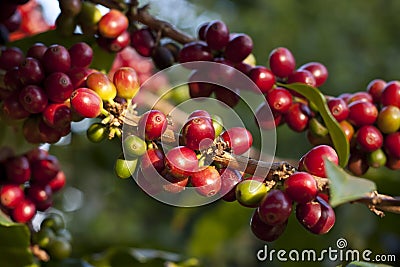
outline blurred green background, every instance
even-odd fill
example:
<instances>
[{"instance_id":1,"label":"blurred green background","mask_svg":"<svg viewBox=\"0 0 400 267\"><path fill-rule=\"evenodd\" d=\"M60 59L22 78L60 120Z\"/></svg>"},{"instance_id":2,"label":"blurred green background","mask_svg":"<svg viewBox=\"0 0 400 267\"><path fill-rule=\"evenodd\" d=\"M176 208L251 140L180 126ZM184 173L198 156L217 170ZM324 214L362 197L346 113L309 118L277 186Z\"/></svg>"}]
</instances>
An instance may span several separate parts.
<instances>
[{"instance_id":1,"label":"blurred green background","mask_svg":"<svg viewBox=\"0 0 400 267\"><path fill-rule=\"evenodd\" d=\"M148 196L139 189L134 180L120 180L113 175L113 164L120 151L120 144L116 142L105 142L101 144L91 144L83 134L75 134L69 146L52 146L51 152L59 157L68 177L68 186L57 199L56 207L65 212L69 229L74 237L73 254L77 256L99 253L110 247L127 246L132 247L160 249L200 259L202 266L336 266L336 262L258 262L256 252L266 244L256 239L250 231L249 222L253 210L231 203L219 202L196 208L178 208L165 205ZM286 0L209 0L197 1L170 0L166 1L153 1L153 12L193 35L197 25L203 21L219 18L225 21L232 32L245 32L253 38L255 55L259 65L266 65L270 50L282 45L290 49L296 58L298 66L310 61L319 61L327 66L329 73L328 82L320 89L326 94L333 95L364 90L371 80L377 78L391 80L400 78L400 1L388 0L317 1L313 0L294 1ZM268 244L268 249L317 249L336 248L336 239L347 238L348 248L369 249L376 253L396 254L400 258L400 235L398 215L388 214L381 220L364 206L347 204L336 209L337 221L331 232L323 236L312 235L302 228L295 218L291 218L287 229L278 241ZM294 133L284 126L277 130L277 156L297 159L310 148L303 133ZM400 173L384 170L370 170L366 176L376 181L380 192L399 196Z\"/></svg>"}]
</instances>

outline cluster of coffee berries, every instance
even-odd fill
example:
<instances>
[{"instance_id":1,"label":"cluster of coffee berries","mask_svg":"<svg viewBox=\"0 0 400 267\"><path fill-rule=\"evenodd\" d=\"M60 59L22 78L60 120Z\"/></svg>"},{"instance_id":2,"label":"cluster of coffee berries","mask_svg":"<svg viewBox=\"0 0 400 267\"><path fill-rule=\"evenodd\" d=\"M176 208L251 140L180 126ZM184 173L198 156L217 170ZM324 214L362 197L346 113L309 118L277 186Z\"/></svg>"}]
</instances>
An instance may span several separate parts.
<instances>
[{"instance_id":1,"label":"cluster of coffee berries","mask_svg":"<svg viewBox=\"0 0 400 267\"><path fill-rule=\"evenodd\" d=\"M262 240L269 242L276 240L284 231L287 225L289 217L294 209L293 206L295 202L295 213L297 219L303 227L312 233L317 234L325 234L332 228L335 222L335 215L334 211L330 205L326 194L319 192L318 184L315 177L326 178L324 159L328 159L335 164L338 164L338 157L335 151L331 146L321 145L315 147L305 154L301 159L298 171L291 173L281 181L276 183L265 182L264 179L252 177L244 179L237 183L235 187L235 194L231 196L244 206L249 207L256 208L252 216L250 224L251 229L255 236ZM231 197L230 201L235 200Z\"/></svg>"},{"instance_id":2,"label":"cluster of coffee berries","mask_svg":"<svg viewBox=\"0 0 400 267\"><path fill-rule=\"evenodd\" d=\"M15 32L20 28L22 21L22 17L21 13L18 9L18 6L25 4L30 0L22 0L14 1L10 0L0 1L0 45L6 44L9 40L9 34Z\"/></svg>"},{"instance_id":3,"label":"cluster of coffee berries","mask_svg":"<svg viewBox=\"0 0 400 267\"><path fill-rule=\"evenodd\" d=\"M243 33L230 33L228 28L225 23L219 20L215 20L202 24L198 30L198 40L185 44L179 52L179 62L182 63L204 61L219 63L231 67L226 69L224 73L218 73L221 79L228 79L229 74L230 68L235 68L247 75L253 67L246 63L246 59L250 56L253 48L253 42L250 36ZM189 84L189 93L192 98L201 97L210 97L213 92L216 98L229 106L233 107L240 101L239 88L232 89L230 90L217 84L202 82L193 82ZM188 81L196 81L198 74L195 69Z\"/></svg>"},{"instance_id":4,"label":"cluster of coffee berries","mask_svg":"<svg viewBox=\"0 0 400 267\"><path fill-rule=\"evenodd\" d=\"M46 251L50 259L54 261L57 261L65 259L69 257L71 253L71 244L72 238L70 232L66 229L64 219L60 214L56 213L48 213L45 218L41 221L39 230L32 233L32 244L37 246L41 249Z\"/></svg>"},{"instance_id":5,"label":"cluster of coffee berries","mask_svg":"<svg viewBox=\"0 0 400 267\"><path fill-rule=\"evenodd\" d=\"M66 178L64 173L60 168L60 164L55 156L48 154L48 152L40 148L36 148L22 155L10 157L1 162L0 168L2 174L0 180L0 204L1 210L12 218L16 222L24 223L28 222L33 218L37 211L45 211L53 205L53 194L61 190L64 186L66 182Z\"/></svg>"},{"instance_id":6,"label":"cluster of coffee berries","mask_svg":"<svg viewBox=\"0 0 400 267\"><path fill-rule=\"evenodd\" d=\"M210 197L216 195L224 195L232 188L231 177L218 167L213 165L211 161L207 161L207 150L217 142L221 142L227 151L240 155L248 151L252 144L252 136L248 130L242 127L233 127L224 131L220 118L216 116L212 116L204 110L196 110L189 115L180 132L180 137L177 145L169 139L173 138L173 133L168 127L168 121L166 115L157 110L150 110L142 115L138 122L136 134L129 134L124 137L123 143L124 157L117 160L115 171L120 178L129 178L130 174L135 172L137 162L140 161L140 167L136 174L139 185L147 191L156 194L163 192L178 193L182 191L187 187L193 187L200 196ZM171 132L166 133L167 129Z\"/></svg>"},{"instance_id":7,"label":"cluster of coffee berries","mask_svg":"<svg viewBox=\"0 0 400 267\"><path fill-rule=\"evenodd\" d=\"M171 66L178 61L178 55L180 48L176 43L171 41L157 40L157 35L154 31L147 27L144 27L134 30L130 33L131 46L143 57L151 57L154 64L159 70L167 68Z\"/></svg>"},{"instance_id":8,"label":"cluster of coffee berries","mask_svg":"<svg viewBox=\"0 0 400 267\"><path fill-rule=\"evenodd\" d=\"M99 114L102 107L100 97L92 90L82 88L86 77L93 70L89 69L93 55L92 47L82 42L73 45L68 49L63 46L55 44L48 47L40 43L36 43L29 48L25 55L21 50L15 47L3 48L0 57L0 69L6 71L4 77L4 86L1 90L1 111L4 118L9 121L23 121L23 132L27 141L31 143L55 143L62 137L70 133L71 121L81 119L85 117L95 117Z\"/></svg>"}]
</instances>

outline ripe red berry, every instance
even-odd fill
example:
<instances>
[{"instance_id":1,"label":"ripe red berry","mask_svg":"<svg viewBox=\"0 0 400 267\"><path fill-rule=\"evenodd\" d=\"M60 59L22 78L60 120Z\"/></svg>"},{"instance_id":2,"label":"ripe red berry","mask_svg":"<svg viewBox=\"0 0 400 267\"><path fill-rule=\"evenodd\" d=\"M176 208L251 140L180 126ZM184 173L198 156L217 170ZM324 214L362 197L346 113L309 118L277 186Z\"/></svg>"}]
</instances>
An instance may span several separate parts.
<instances>
[{"instance_id":1,"label":"ripe red berry","mask_svg":"<svg viewBox=\"0 0 400 267\"><path fill-rule=\"evenodd\" d=\"M182 144L187 146L189 148L195 150L199 150L207 148L211 145L215 137L215 131L212 123L209 118L201 117L195 117L186 122L181 131L182 137Z\"/></svg>"},{"instance_id":2,"label":"ripe red berry","mask_svg":"<svg viewBox=\"0 0 400 267\"><path fill-rule=\"evenodd\" d=\"M304 155L304 160L303 165L306 171L313 175L321 177L326 177L325 166L324 159L326 159L337 165L339 160L338 161L338 156L336 152L331 146L325 145L320 145L313 148Z\"/></svg>"},{"instance_id":3,"label":"ripe red berry","mask_svg":"<svg viewBox=\"0 0 400 267\"><path fill-rule=\"evenodd\" d=\"M341 98L332 98L327 101L328 108L335 119L339 122L343 121L343 120L347 119L347 118L349 114L349 109L346 102Z\"/></svg>"},{"instance_id":4,"label":"ripe red berry","mask_svg":"<svg viewBox=\"0 0 400 267\"><path fill-rule=\"evenodd\" d=\"M202 82L198 82L203 79L204 79L204 73L203 75L201 71L193 71L189 77L189 84L188 82L189 89L189 93L191 98L204 97L209 97L213 91L215 87L214 84L210 83Z\"/></svg>"},{"instance_id":5,"label":"ripe red berry","mask_svg":"<svg viewBox=\"0 0 400 267\"><path fill-rule=\"evenodd\" d=\"M58 45L52 45L47 48L47 49L43 56L41 61L46 72L48 73L57 72L61 72L66 73L69 69L71 65L71 59L68 51L64 46Z\"/></svg>"},{"instance_id":6,"label":"ripe red berry","mask_svg":"<svg viewBox=\"0 0 400 267\"><path fill-rule=\"evenodd\" d=\"M269 191L260 204L257 210L261 220L265 223L269 225L276 225L284 223L289 217L291 213L292 209L292 201L285 192L280 190L274 189Z\"/></svg>"},{"instance_id":7,"label":"ripe red berry","mask_svg":"<svg viewBox=\"0 0 400 267\"><path fill-rule=\"evenodd\" d=\"M220 134L223 139L232 150L233 153L239 155L244 153L249 150L252 145L253 139L251 134L246 128L240 127L233 127Z\"/></svg>"},{"instance_id":8,"label":"ripe red berry","mask_svg":"<svg viewBox=\"0 0 400 267\"><path fill-rule=\"evenodd\" d=\"M265 94L266 93L274 87L275 81L275 77L271 70L270 70L263 66L256 66L251 69L251 70L249 74L250 79L255 83L261 92L261 93Z\"/></svg>"},{"instance_id":9,"label":"ripe red berry","mask_svg":"<svg viewBox=\"0 0 400 267\"><path fill-rule=\"evenodd\" d=\"M383 137L380 131L375 126L369 125L364 125L357 131L356 136L357 142L360 146L363 151L370 152L374 151L378 149L382 146L383 142Z\"/></svg>"},{"instance_id":10,"label":"ripe red berry","mask_svg":"<svg viewBox=\"0 0 400 267\"><path fill-rule=\"evenodd\" d=\"M288 110L284 115L284 121L286 122L290 129L297 132L301 132L307 129L308 125L309 119L308 115L305 113L303 108L302 107L303 103L297 102L295 102L290 106Z\"/></svg>"},{"instance_id":11,"label":"ripe red berry","mask_svg":"<svg viewBox=\"0 0 400 267\"><path fill-rule=\"evenodd\" d=\"M307 229L309 229L315 226L321 217L322 211L321 205L320 203L316 201L311 201L313 202L300 203L296 205L296 217L297 219L300 223L302 225Z\"/></svg>"},{"instance_id":12,"label":"ripe red berry","mask_svg":"<svg viewBox=\"0 0 400 267\"><path fill-rule=\"evenodd\" d=\"M186 178L198 169L198 160L195 152L192 150L184 146L179 146L173 148L166 153L165 158L165 165L170 173L177 178Z\"/></svg>"},{"instance_id":13,"label":"ripe red berry","mask_svg":"<svg viewBox=\"0 0 400 267\"><path fill-rule=\"evenodd\" d=\"M191 174L191 182L195 189L200 195L208 197L212 196L216 194L220 191L221 187L221 177L218 171L215 167L211 166L207 166L200 169Z\"/></svg>"},{"instance_id":14,"label":"ripe red berry","mask_svg":"<svg viewBox=\"0 0 400 267\"><path fill-rule=\"evenodd\" d=\"M145 137L146 140L154 140L160 138L161 136L165 131L167 127L167 120L165 114L158 110L152 110L145 112L140 119L138 123L138 129L140 134Z\"/></svg>"},{"instance_id":15,"label":"ripe red berry","mask_svg":"<svg viewBox=\"0 0 400 267\"><path fill-rule=\"evenodd\" d=\"M44 90L40 87L35 85L28 85L22 89L19 95L19 100L23 107L29 112L33 114L42 112L46 107L48 103L48 99L46 94Z\"/></svg>"},{"instance_id":16,"label":"ripe red berry","mask_svg":"<svg viewBox=\"0 0 400 267\"><path fill-rule=\"evenodd\" d=\"M72 116L70 108L65 104L63 103L55 103L47 105L42 114L43 121L50 127L54 128L58 128L62 129L66 127L70 124L72 120Z\"/></svg>"},{"instance_id":17,"label":"ripe red berry","mask_svg":"<svg viewBox=\"0 0 400 267\"><path fill-rule=\"evenodd\" d=\"M314 76L315 80L315 87L319 87L325 83L328 77L328 71L326 67L322 64L318 62L309 62L299 67L299 70L306 70L310 72Z\"/></svg>"},{"instance_id":18,"label":"ripe red berry","mask_svg":"<svg viewBox=\"0 0 400 267\"><path fill-rule=\"evenodd\" d=\"M30 165L28 159L24 156L18 156L8 159L6 163L6 172L7 178L10 182L18 184L22 184L30 180L31 174L31 170Z\"/></svg>"},{"instance_id":19,"label":"ripe red berry","mask_svg":"<svg viewBox=\"0 0 400 267\"><path fill-rule=\"evenodd\" d=\"M37 160L33 162L32 163L32 183L39 185L45 185L49 183L58 173L60 171L60 167L58 159L54 156L52 155L48 155L45 159Z\"/></svg>"},{"instance_id":20,"label":"ripe red berry","mask_svg":"<svg viewBox=\"0 0 400 267\"><path fill-rule=\"evenodd\" d=\"M292 104L292 96L289 91L283 88L276 88L267 92L265 96L268 103L272 111L278 112L281 113L286 113L289 109Z\"/></svg>"},{"instance_id":21,"label":"ripe red berry","mask_svg":"<svg viewBox=\"0 0 400 267\"><path fill-rule=\"evenodd\" d=\"M36 207L34 203L30 200L28 199L24 199L12 210L11 215L13 220L20 223L25 223L29 221L33 218L36 213Z\"/></svg>"},{"instance_id":22,"label":"ripe red berry","mask_svg":"<svg viewBox=\"0 0 400 267\"><path fill-rule=\"evenodd\" d=\"M382 92L381 97L381 102L383 106L386 106L391 105L400 108L400 81L390 81L392 82L388 82Z\"/></svg>"},{"instance_id":23,"label":"ripe red berry","mask_svg":"<svg viewBox=\"0 0 400 267\"><path fill-rule=\"evenodd\" d=\"M98 23L98 30L100 35L107 38L115 38L123 32L128 28L129 22L126 16L120 11L115 9L112 9L100 19Z\"/></svg>"},{"instance_id":24,"label":"ripe red berry","mask_svg":"<svg viewBox=\"0 0 400 267\"><path fill-rule=\"evenodd\" d=\"M27 57L19 66L18 69L18 76L20 81L22 85L28 85L35 84L39 85L43 80L45 78L45 74L44 70L40 61L34 58Z\"/></svg>"},{"instance_id":25,"label":"ripe red berry","mask_svg":"<svg viewBox=\"0 0 400 267\"><path fill-rule=\"evenodd\" d=\"M26 190L26 197L33 201L37 208L43 204L47 202L52 202L52 195L53 193L50 186L48 185L43 185L45 186L39 185L34 184L29 186Z\"/></svg>"},{"instance_id":26,"label":"ripe red berry","mask_svg":"<svg viewBox=\"0 0 400 267\"><path fill-rule=\"evenodd\" d=\"M221 186L220 195L222 195L222 199L226 201L231 202L236 200L236 185L243 179L238 170L227 168L223 168L218 171L219 172L221 176Z\"/></svg>"},{"instance_id":27,"label":"ripe red berry","mask_svg":"<svg viewBox=\"0 0 400 267\"><path fill-rule=\"evenodd\" d=\"M73 67L88 68L90 65L92 61L93 57L93 51L91 47L92 46L90 46L84 42L78 42L71 46L68 51L69 51L70 56L71 60L71 66Z\"/></svg>"},{"instance_id":28,"label":"ripe red berry","mask_svg":"<svg viewBox=\"0 0 400 267\"><path fill-rule=\"evenodd\" d=\"M388 154L389 155L396 158L400 158L400 132L395 132L397 133L393 133L389 134L385 137L384 144L385 149Z\"/></svg>"},{"instance_id":29,"label":"ripe red berry","mask_svg":"<svg viewBox=\"0 0 400 267\"><path fill-rule=\"evenodd\" d=\"M165 173L164 175L163 173L163 178L167 181L163 181L162 184L162 186L163 190L167 192L176 194L183 191L188 183L189 181L189 177L182 178L178 178L174 176L170 173Z\"/></svg>"},{"instance_id":30,"label":"ripe red berry","mask_svg":"<svg viewBox=\"0 0 400 267\"><path fill-rule=\"evenodd\" d=\"M224 56L226 59L236 63L237 62L238 63L242 61L252 52L253 46L253 42L251 38L251 37L246 34L235 34L229 41L224 51Z\"/></svg>"},{"instance_id":31,"label":"ripe red berry","mask_svg":"<svg viewBox=\"0 0 400 267\"><path fill-rule=\"evenodd\" d=\"M74 112L83 117L88 118L94 118L100 115L103 107L103 102L99 95L91 89L87 88L78 88L71 94L70 100L71 106Z\"/></svg>"},{"instance_id":32,"label":"ripe red berry","mask_svg":"<svg viewBox=\"0 0 400 267\"><path fill-rule=\"evenodd\" d=\"M162 173L162 172L165 168L164 162L165 158L164 153L159 149L148 149L145 154L141 157L141 169L143 173L143 174L148 175L155 172L152 172L153 169L157 171L157 173Z\"/></svg>"},{"instance_id":33,"label":"ripe red berry","mask_svg":"<svg viewBox=\"0 0 400 267\"><path fill-rule=\"evenodd\" d=\"M0 51L0 69L7 70L9 70L21 64L25 58L22 50L16 47L10 47L6 48L2 48Z\"/></svg>"},{"instance_id":34,"label":"ripe red berry","mask_svg":"<svg viewBox=\"0 0 400 267\"><path fill-rule=\"evenodd\" d=\"M305 203L310 201L314 199L318 193L318 189L316 181L310 173L304 172L297 172L288 177L284 182L284 187L285 191L292 200L299 203Z\"/></svg>"},{"instance_id":35,"label":"ripe red berry","mask_svg":"<svg viewBox=\"0 0 400 267\"><path fill-rule=\"evenodd\" d=\"M17 91L8 97L3 101L2 110L3 114L8 118L12 120L16 120L28 118L30 114L30 112L25 109L19 100L19 92Z\"/></svg>"},{"instance_id":36,"label":"ripe red berry","mask_svg":"<svg viewBox=\"0 0 400 267\"><path fill-rule=\"evenodd\" d=\"M366 91L372 96L374 103L378 104L381 103L381 96L383 91L386 86L387 82L381 79L373 79L367 86Z\"/></svg>"},{"instance_id":37,"label":"ripe red berry","mask_svg":"<svg viewBox=\"0 0 400 267\"><path fill-rule=\"evenodd\" d=\"M129 67L121 67L116 70L113 76L113 82L115 86L117 92L117 96L128 100L129 99L133 98L138 92L140 88L140 85L139 78L136 71L133 68Z\"/></svg>"},{"instance_id":38,"label":"ripe red berry","mask_svg":"<svg viewBox=\"0 0 400 267\"><path fill-rule=\"evenodd\" d=\"M296 62L294 57L290 50L284 47L278 47L271 51L269 55L269 65L271 69L271 70L276 76L282 78L287 77L295 71Z\"/></svg>"},{"instance_id":39,"label":"ripe red berry","mask_svg":"<svg viewBox=\"0 0 400 267\"><path fill-rule=\"evenodd\" d=\"M257 211L258 210L255 210L252 216L250 223L251 230L254 235L261 240L268 242L270 242L274 241L280 237L283 233L286 228L287 224L288 221L283 222L282 224L274 225L269 225L263 222L260 217Z\"/></svg>"},{"instance_id":40,"label":"ripe red berry","mask_svg":"<svg viewBox=\"0 0 400 267\"><path fill-rule=\"evenodd\" d=\"M212 61L213 57L213 56L210 49L205 42L201 41L196 41L185 44L179 52L179 62L181 63L197 61Z\"/></svg>"},{"instance_id":41,"label":"ripe red berry","mask_svg":"<svg viewBox=\"0 0 400 267\"><path fill-rule=\"evenodd\" d=\"M274 129L281 124L282 120L282 114L278 112L271 112L270 108L267 102L262 102L258 107L256 110L255 117L254 115L256 123L261 129L268 130Z\"/></svg>"},{"instance_id":42,"label":"ripe red berry","mask_svg":"<svg viewBox=\"0 0 400 267\"><path fill-rule=\"evenodd\" d=\"M59 191L65 186L66 182L66 177L64 172L60 170L56 175L48 184L50 187L52 192L54 193Z\"/></svg>"},{"instance_id":43,"label":"ripe red berry","mask_svg":"<svg viewBox=\"0 0 400 267\"><path fill-rule=\"evenodd\" d=\"M378 110L374 104L373 103L361 100L357 100L359 101L352 102L348 105L349 109L348 121L352 123L355 126L359 127L365 125L372 125L376 120L378 116Z\"/></svg>"},{"instance_id":44,"label":"ripe red berry","mask_svg":"<svg viewBox=\"0 0 400 267\"><path fill-rule=\"evenodd\" d=\"M317 223L312 227L308 229L311 232L315 234L325 234L330 231L333 226L335 222L335 213L331 206L324 200L322 198L318 197L317 196L317 200L321 205L321 216Z\"/></svg>"},{"instance_id":45,"label":"ripe red berry","mask_svg":"<svg viewBox=\"0 0 400 267\"><path fill-rule=\"evenodd\" d=\"M316 85L316 81L314 77L310 71L303 69L298 69L289 75L288 78L287 82L290 84L293 83L300 83L307 84L307 85L315 87Z\"/></svg>"},{"instance_id":46,"label":"ripe red berry","mask_svg":"<svg viewBox=\"0 0 400 267\"><path fill-rule=\"evenodd\" d=\"M29 48L27 52L26 57L30 57L34 58L38 60L41 60L43 56L47 49L47 46L42 43L35 43Z\"/></svg>"},{"instance_id":47,"label":"ripe red berry","mask_svg":"<svg viewBox=\"0 0 400 267\"><path fill-rule=\"evenodd\" d=\"M0 204L7 208L15 208L24 198L24 193L20 185L16 184L4 184L0 189Z\"/></svg>"},{"instance_id":48,"label":"ripe red berry","mask_svg":"<svg viewBox=\"0 0 400 267\"><path fill-rule=\"evenodd\" d=\"M222 49L228 44L229 40L229 30L225 23L219 20L215 20L208 23L208 25L205 31L205 40L210 48L214 50L220 50Z\"/></svg>"},{"instance_id":49,"label":"ripe red berry","mask_svg":"<svg viewBox=\"0 0 400 267\"><path fill-rule=\"evenodd\" d=\"M58 103L62 103L70 97L73 91L73 85L69 77L69 76L64 73L60 72L54 72L49 75L46 78L44 83L44 87L48 97L51 101Z\"/></svg>"},{"instance_id":50,"label":"ripe red berry","mask_svg":"<svg viewBox=\"0 0 400 267\"><path fill-rule=\"evenodd\" d=\"M131 46L141 55L145 57L150 57L154 48L156 45L156 41L155 37L150 29L145 27L138 30L132 32L131 35Z\"/></svg>"}]
</instances>

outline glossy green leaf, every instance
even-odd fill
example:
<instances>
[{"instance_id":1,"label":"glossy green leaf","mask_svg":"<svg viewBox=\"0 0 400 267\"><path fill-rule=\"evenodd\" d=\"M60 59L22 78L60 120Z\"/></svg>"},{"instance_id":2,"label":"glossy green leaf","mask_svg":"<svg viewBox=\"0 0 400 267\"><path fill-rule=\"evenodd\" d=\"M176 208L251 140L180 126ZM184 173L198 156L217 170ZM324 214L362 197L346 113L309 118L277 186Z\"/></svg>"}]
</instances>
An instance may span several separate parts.
<instances>
[{"instance_id":1,"label":"glossy green leaf","mask_svg":"<svg viewBox=\"0 0 400 267\"><path fill-rule=\"evenodd\" d=\"M102 253L87 258L88 263L89 263L96 267L114 267L137 266L146 266L150 267L155 266L161 266L168 261L172 262L176 262L181 260L181 256L177 254L169 252L159 250L134 248L126 247L113 247L108 249Z\"/></svg>"},{"instance_id":2,"label":"glossy green leaf","mask_svg":"<svg viewBox=\"0 0 400 267\"><path fill-rule=\"evenodd\" d=\"M284 84L278 84L278 85L285 88L295 91L301 94L317 108L331 137L334 147L339 157L339 163L342 167L346 166L348 161L350 148L349 143L343 131L338 123L331 114L327 106L325 97L318 89L302 83Z\"/></svg>"},{"instance_id":3,"label":"glossy green leaf","mask_svg":"<svg viewBox=\"0 0 400 267\"><path fill-rule=\"evenodd\" d=\"M352 176L336 165L328 160L325 160L326 173L329 180L330 196L330 203L333 208L337 206L360 198L371 192L375 191L376 187L375 183L367 179Z\"/></svg>"},{"instance_id":4,"label":"glossy green leaf","mask_svg":"<svg viewBox=\"0 0 400 267\"><path fill-rule=\"evenodd\" d=\"M8 218L4 213L0 211L0 267L13 267L30 266L34 266L34 257L30 249L30 232L28 228L25 224L15 223L8 219Z\"/></svg>"}]
</instances>

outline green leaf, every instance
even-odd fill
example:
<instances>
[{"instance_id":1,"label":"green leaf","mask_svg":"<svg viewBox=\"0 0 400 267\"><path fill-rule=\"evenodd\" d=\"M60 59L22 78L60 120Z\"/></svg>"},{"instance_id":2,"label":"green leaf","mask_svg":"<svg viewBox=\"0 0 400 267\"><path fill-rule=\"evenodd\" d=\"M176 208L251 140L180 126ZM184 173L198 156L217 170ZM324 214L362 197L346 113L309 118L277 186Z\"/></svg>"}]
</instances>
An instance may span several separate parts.
<instances>
[{"instance_id":1,"label":"green leaf","mask_svg":"<svg viewBox=\"0 0 400 267\"><path fill-rule=\"evenodd\" d=\"M330 203L333 208L337 206L363 197L367 194L372 192L376 190L376 187L375 183L367 179L352 176L339 167L333 163L326 159L325 158L325 163L326 173L329 180L330 196Z\"/></svg>"},{"instance_id":2,"label":"green leaf","mask_svg":"<svg viewBox=\"0 0 400 267\"><path fill-rule=\"evenodd\" d=\"M302 83L284 84L278 83L279 86L295 91L306 97L308 101L314 105L318 110L331 137L334 147L337 152L339 159L339 163L342 167L346 166L349 156L350 150L350 146L348 141L346 137L339 124L331 114L326 103L326 100L324 96L318 89Z\"/></svg>"},{"instance_id":3,"label":"green leaf","mask_svg":"<svg viewBox=\"0 0 400 267\"><path fill-rule=\"evenodd\" d=\"M98 254L92 256L87 258L87 261L94 266L99 267L113 267L138 266L162 266L166 261L170 261L175 262L181 260L181 256L177 254L169 252L159 250L134 248L126 247L111 247L102 253Z\"/></svg>"},{"instance_id":4,"label":"green leaf","mask_svg":"<svg viewBox=\"0 0 400 267\"><path fill-rule=\"evenodd\" d=\"M345 266L348 267L389 267L392 265L381 264L377 264L366 262L359 261L355 261L350 263L349 264Z\"/></svg>"},{"instance_id":5,"label":"green leaf","mask_svg":"<svg viewBox=\"0 0 400 267\"><path fill-rule=\"evenodd\" d=\"M5 267L10 267L33 266L34 262L34 257L30 249L30 232L28 228L25 224L15 223L8 219L8 217L2 212L0 212L0 266Z\"/></svg>"}]
</instances>

